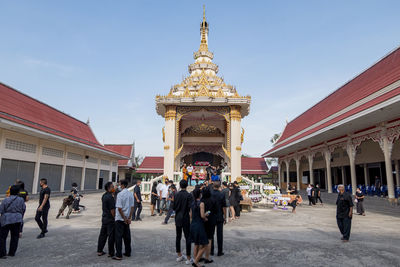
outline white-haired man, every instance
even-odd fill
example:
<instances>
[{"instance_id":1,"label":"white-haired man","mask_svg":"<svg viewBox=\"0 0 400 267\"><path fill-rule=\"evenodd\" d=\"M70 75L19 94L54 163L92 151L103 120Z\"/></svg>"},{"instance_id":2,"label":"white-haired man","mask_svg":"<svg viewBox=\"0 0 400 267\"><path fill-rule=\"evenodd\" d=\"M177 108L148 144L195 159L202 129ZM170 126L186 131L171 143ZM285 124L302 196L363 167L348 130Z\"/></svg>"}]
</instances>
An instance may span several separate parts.
<instances>
[{"instance_id":1,"label":"white-haired man","mask_svg":"<svg viewBox=\"0 0 400 267\"><path fill-rule=\"evenodd\" d=\"M338 188L339 194L338 192L338 197L336 202L337 208L337 223L340 231L343 237L342 236L342 241L344 242L348 242L350 237L351 225L353 209L353 204L352 197L349 193L345 192L345 190L344 185L339 185Z\"/></svg>"}]
</instances>

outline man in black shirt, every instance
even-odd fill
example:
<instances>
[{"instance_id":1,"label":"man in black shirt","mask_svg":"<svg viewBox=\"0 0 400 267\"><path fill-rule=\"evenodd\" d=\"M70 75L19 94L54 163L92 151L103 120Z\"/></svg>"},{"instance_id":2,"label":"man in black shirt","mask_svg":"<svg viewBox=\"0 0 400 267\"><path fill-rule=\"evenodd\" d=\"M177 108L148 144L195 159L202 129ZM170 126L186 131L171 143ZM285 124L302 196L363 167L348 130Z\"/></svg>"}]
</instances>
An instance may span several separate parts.
<instances>
[{"instance_id":1,"label":"man in black shirt","mask_svg":"<svg viewBox=\"0 0 400 267\"><path fill-rule=\"evenodd\" d=\"M176 236L176 251L178 255L177 261L179 262L184 260L185 258L182 254L181 249L182 229L185 237L186 245L186 252L187 260L190 261L191 255L190 225L190 216L189 214L191 205L193 201L192 195L186 191L188 184L186 180L180 180L180 190L175 196L173 208L175 212Z\"/></svg>"},{"instance_id":2,"label":"man in black shirt","mask_svg":"<svg viewBox=\"0 0 400 267\"><path fill-rule=\"evenodd\" d=\"M114 187L112 182L107 182L104 186L106 193L103 194L102 199L102 224L98 240L98 245L97 252L99 257L105 254L103 250L108 238L108 253L110 257L113 257L115 253L114 247L115 241L115 200L113 196Z\"/></svg>"},{"instance_id":3,"label":"man in black shirt","mask_svg":"<svg viewBox=\"0 0 400 267\"><path fill-rule=\"evenodd\" d=\"M39 206L36 212L36 214L35 219L38 225L41 230L41 233L37 236L38 240L40 238L44 238L46 233L48 232L47 228L48 222L48 214L50 207L50 199L49 201L51 191L49 187L47 185L47 179L43 178L41 179L40 180L40 185L42 188L40 192Z\"/></svg>"},{"instance_id":4,"label":"man in black shirt","mask_svg":"<svg viewBox=\"0 0 400 267\"><path fill-rule=\"evenodd\" d=\"M141 184L141 180L138 180L134 189L134 211L133 215L132 220L141 221L140 215L142 210L142 202L140 186Z\"/></svg>"},{"instance_id":5,"label":"man in black shirt","mask_svg":"<svg viewBox=\"0 0 400 267\"><path fill-rule=\"evenodd\" d=\"M349 193L345 192L345 190L344 185L339 185L338 188L339 194L338 192L338 197L336 202L337 208L337 223L340 231L343 236L342 239L343 242L348 242L349 240L351 228L351 224L353 209L353 204L352 197Z\"/></svg>"},{"instance_id":6,"label":"man in black shirt","mask_svg":"<svg viewBox=\"0 0 400 267\"><path fill-rule=\"evenodd\" d=\"M216 207L217 212L216 217L216 228L217 236L218 252L217 256L221 256L224 255L223 250L223 226L225 222L226 224L226 203L225 196L220 190L220 182L216 180L213 184L213 189L211 192L213 200L214 199ZM214 255L214 237L213 237L211 245L211 255Z\"/></svg>"}]
</instances>

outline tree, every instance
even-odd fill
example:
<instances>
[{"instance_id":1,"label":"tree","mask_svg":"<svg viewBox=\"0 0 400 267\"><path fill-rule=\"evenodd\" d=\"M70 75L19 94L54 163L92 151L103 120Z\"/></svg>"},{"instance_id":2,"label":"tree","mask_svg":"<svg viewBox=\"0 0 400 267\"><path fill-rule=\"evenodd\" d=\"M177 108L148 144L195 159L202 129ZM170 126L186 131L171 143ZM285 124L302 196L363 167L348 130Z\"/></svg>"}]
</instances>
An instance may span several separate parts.
<instances>
[{"instance_id":1,"label":"tree","mask_svg":"<svg viewBox=\"0 0 400 267\"><path fill-rule=\"evenodd\" d=\"M270 142L273 144L275 144L278 139L279 139L280 135L281 134L275 134L271 137Z\"/></svg>"},{"instance_id":2,"label":"tree","mask_svg":"<svg viewBox=\"0 0 400 267\"><path fill-rule=\"evenodd\" d=\"M273 165L277 165L278 161L278 159L276 158L266 158L266 161L267 165L271 166ZM277 134L277 133L273 135L270 139L271 144L273 144L273 146L280 137L280 134Z\"/></svg>"}]
</instances>

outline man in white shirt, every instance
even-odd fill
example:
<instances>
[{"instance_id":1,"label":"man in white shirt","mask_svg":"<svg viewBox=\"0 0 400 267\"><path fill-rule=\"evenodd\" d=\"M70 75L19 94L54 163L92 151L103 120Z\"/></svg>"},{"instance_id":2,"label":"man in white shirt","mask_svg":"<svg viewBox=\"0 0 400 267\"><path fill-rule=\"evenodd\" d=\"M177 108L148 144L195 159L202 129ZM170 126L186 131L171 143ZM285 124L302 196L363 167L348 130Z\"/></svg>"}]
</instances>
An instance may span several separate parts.
<instances>
[{"instance_id":1,"label":"man in white shirt","mask_svg":"<svg viewBox=\"0 0 400 267\"><path fill-rule=\"evenodd\" d=\"M161 197L160 210L160 215L159 213L160 217L165 209L166 210L168 194L169 185L168 187L169 181L167 177L165 180L165 183L161 189Z\"/></svg>"},{"instance_id":2,"label":"man in white shirt","mask_svg":"<svg viewBox=\"0 0 400 267\"><path fill-rule=\"evenodd\" d=\"M191 186L192 178L194 167L193 168L192 164L189 164L188 168L187 166L188 178L188 185Z\"/></svg>"},{"instance_id":3,"label":"man in white shirt","mask_svg":"<svg viewBox=\"0 0 400 267\"><path fill-rule=\"evenodd\" d=\"M115 230L116 256L112 259L118 260L122 260L122 240L124 240L125 250L124 256L129 257L131 256L131 235L129 226L130 226L134 208L134 198L132 193L127 190L128 182L125 180L121 180L120 183L121 191L118 195L116 205L116 210L117 208L115 219L116 223Z\"/></svg>"},{"instance_id":4,"label":"man in white shirt","mask_svg":"<svg viewBox=\"0 0 400 267\"><path fill-rule=\"evenodd\" d=\"M161 195L161 191L164 185L163 186L162 181L159 180L156 188L158 197L157 200L157 212L159 213L161 212L160 207Z\"/></svg>"}]
</instances>

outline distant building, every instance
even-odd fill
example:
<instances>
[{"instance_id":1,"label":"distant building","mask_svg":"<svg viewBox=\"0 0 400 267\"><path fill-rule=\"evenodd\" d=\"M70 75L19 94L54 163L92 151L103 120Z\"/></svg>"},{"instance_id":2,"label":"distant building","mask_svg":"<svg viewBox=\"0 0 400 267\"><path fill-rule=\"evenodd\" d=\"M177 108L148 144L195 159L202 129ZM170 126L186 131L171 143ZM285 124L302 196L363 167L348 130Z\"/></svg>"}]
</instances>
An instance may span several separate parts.
<instances>
[{"instance_id":1,"label":"distant building","mask_svg":"<svg viewBox=\"0 0 400 267\"><path fill-rule=\"evenodd\" d=\"M51 107L0 82L0 194L4 194L9 186L18 179L24 181L26 190L34 194L38 192L40 178L47 178L49 186L53 192L62 191L69 191L73 182L77 183L81 190L94 190L102 188L104 183L116 177L118 169L118 160L129 158L108 149L98 142L89 125Z\"/></svg>"},{"instance_id":2,"label":"distant building","mask_svg":"<svg viewBox=\"0 0 400 267\"><path fill-rule=\"evenodd\" d=\"M135 145L134 143L132 144L104 144L105 148L106 148L124 156L128 158L129 159L122 159L118 161L118 174L116 178L115 180L113 176L113 182L118 181L122 179L125 179L132 183L132 176L136 166L135 157Z\"/></svg>"},{"instance_id":3,"label":"distant building","mask_svg":"<svg viewBox=\"0 0 400 267\"><path fill-rule=\"evenodd\" d=\"M164 166L164 157L159 157L147 156L149 157L145 157L139 167L137 168L136 173L140 174L141 176L145 178L145 180L150 180L163 174Z\"/></svg>"},{"instance_id":4,"label":"distant building","mask_svg":"<svg viewBox=\"0 0 400 267\"><path fill-rule=\"evenodd\" d=\"M241 175L251 179L257 182L268 182L268 167L264 159L265 158L242 157L241 160Z\"/></svg>"}]
</instances>

